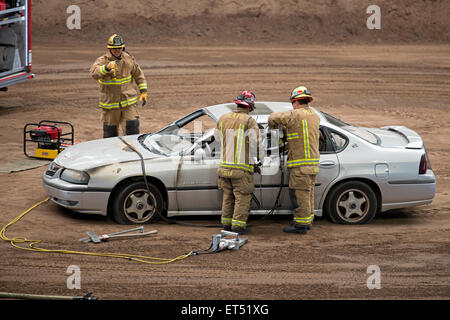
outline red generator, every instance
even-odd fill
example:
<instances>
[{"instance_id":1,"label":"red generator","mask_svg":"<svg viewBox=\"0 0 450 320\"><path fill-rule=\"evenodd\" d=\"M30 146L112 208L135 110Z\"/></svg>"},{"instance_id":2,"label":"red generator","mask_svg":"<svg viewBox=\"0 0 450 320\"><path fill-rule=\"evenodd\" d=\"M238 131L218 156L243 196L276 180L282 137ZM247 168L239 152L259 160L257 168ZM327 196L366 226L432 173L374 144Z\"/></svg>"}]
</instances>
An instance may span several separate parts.
<instances>
[{"instance_id":1,"label":"red generator","mask_svg":"<svg viewBox=\"0 0 450 320\"><path fill-rule=\"evenodd\" d=\"M29 123L24 126L24 153L28 158L45 159L55 159L59 153L69 146L74 145L74 132L72 124L65 122L57 121L43 120L38 123ZM34 155L29 154L30 144L34 144ZM63 133L64 128L67 132Z\"/></svg>"}]
</instances>

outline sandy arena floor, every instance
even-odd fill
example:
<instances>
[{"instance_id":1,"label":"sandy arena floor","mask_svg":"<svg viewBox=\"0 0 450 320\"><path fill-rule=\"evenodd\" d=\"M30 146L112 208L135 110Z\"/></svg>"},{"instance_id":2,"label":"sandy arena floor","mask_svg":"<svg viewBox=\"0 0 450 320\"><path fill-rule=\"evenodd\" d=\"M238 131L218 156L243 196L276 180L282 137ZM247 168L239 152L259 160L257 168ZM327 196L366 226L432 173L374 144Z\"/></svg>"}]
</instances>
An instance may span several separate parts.
<instances>
[{"instance_id":1,"label":"sandy arena floor","mask_svg":"<svg viewBox=\"0 0 450 320\"><path fill-rule=\"evenodd\" d=\"M28 252L15 249L5 242L0 242L0 291L71 296L92 291L101 299L426 299L450 299L450 255L449 251L450 209L450 126L450 45L375 45L291 47L255 46L245 51L236 47L134 47L130 45L129 49L143 68L149 83L150 104L141 109L141 132L153 131L202 106L231 101L243 88L251 89L259 100L287 101L290 91L301 83L310 88L316 98L312 105L350 123L363 126L405 125L423 136L437 181L436 198L430 205L381 214L370 225L354 226L335 225L324 219L315 219L313 230L304 237L282 233L282 227L289 222L288 218L278 218L254 229L247 244L240 251L190 257L167 265L149 265L118 259ZM25 158L22 151L23 128L26 123L46 119L68 121L74 125L76 141L84 141L102 138L100 112L97 107L97 84L87 73L92 62L105 51L102 44L69 46L50 42L33 46L33 68L36 78L0 94L0 165ZM11 237L21 236L42 240L41 247L92 251L132 253L157 257L173 258L194 249L208 248L212 235L221 229L195 228L159 223L145 228L158 230L158 234L139 240L113 241L96 245L76 242L89 230L101 234L123 229L109 218L78 215L49 202L34 210L6 233ZM5 224L46 196L40 180L46 166L21 172L0 175L0 226ZM81 290L68 290L66 268L75 264L81 268ZM381 290L369 290L366 285L369 265L379 265L381 272ZM214 217L204 222L217 223L220 217Z\"/></svg>"}]
</instances>

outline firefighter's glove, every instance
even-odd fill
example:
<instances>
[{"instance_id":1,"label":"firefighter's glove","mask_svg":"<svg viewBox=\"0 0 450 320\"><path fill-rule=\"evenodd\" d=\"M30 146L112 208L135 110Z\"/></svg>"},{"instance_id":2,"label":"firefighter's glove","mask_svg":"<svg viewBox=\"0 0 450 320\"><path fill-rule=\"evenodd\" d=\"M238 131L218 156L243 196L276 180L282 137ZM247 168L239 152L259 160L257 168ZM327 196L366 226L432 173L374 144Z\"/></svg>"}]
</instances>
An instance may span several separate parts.
<instances>
[{"instance_id":1,"label":"firefighter's glove","mask_svg":"<svg viewBox=\"0 0 450 320\"><path fill-rule=\"evenodd\" d=\"M147 103L148 97L147 91L142 91L144 92L141 92L140 96L139 101L142 102L142 106L143 106Z\"/></svg>"},{"instance_id":2,"label":"firefighter's glove","mask_svg":"<svg viewBox=\"0 0 450 320\"><path fill-rule=\"evenodd\" d=\"M106 66L106 69L108 72L112 72L113 76L116 76L116 74L118 70L118 66L116 62L114 61L109 62Z\"/></svg>"},{"instance_id":3,"label":"firefighter's glove","mask_svg":"<svg viewBox=\"0 0 450 320\"><path fill-rule=\"evenodd\" d=\"M262 174L261 173L260 164L258 165L255 164L254 167L254 173Z\"/></svg>"}]
</instances>

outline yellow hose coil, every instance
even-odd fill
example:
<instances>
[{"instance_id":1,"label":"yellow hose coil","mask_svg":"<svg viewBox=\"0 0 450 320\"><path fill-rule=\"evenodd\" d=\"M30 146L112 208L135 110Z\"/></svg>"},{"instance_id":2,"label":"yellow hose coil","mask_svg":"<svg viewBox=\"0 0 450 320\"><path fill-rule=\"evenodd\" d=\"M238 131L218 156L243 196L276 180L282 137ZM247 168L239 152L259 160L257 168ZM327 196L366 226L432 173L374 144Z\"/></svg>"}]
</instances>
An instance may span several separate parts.
<instances>
[{"instance_id":1,"label":"yellow hose coil","mask_svg":"<svg viewBox=\"0 0 450 320\"><path fill-rule=\"evenodd\" d=\"M95 256L125 259L150 264L166 264L187 258L193 254L192 251L186 254L170 259L129 254L115 253L104 253L86 252L60 249L60 250L42 248L37 246L37 244L41 243L41 240L32 240L22 237L8 238L6 235L6 230L21 219L28 213L40 205L48 201L50 199L48 198L34 205L30 208L22 213L0 229L0 238L5 241L9 242L15 248L28 251L48 253L73 254L80 255ZM27 243L29 247L17 245L20 244L24 244Z\"/></svg>"}]
</instances>

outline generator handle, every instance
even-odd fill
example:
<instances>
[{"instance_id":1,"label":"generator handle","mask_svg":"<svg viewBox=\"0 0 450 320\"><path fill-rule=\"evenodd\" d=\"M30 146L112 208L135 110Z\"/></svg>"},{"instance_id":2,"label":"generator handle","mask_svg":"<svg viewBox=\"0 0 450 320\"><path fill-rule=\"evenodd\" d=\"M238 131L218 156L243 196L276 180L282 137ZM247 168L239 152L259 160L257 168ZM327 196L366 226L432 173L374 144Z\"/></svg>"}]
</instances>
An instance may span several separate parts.
<instances>
[{"instance_id":1,"label":"generator handle","mask_svg":"<svg viewBox=\"0 0 450 320\"><path fill-rule=\"evenodd\" d=\"M27 146L27 141L33 141L29 139L27 139L27 134L30 132L26 129L30 126L39 126L38 124L34 123L27 123L24 127L24 132L23 130L24 135L23 140L23 150L26 157L30 158L34 158L36 159L37 157L29 155L27 152L26 148Z\"/></svg>"}]
</instances>

